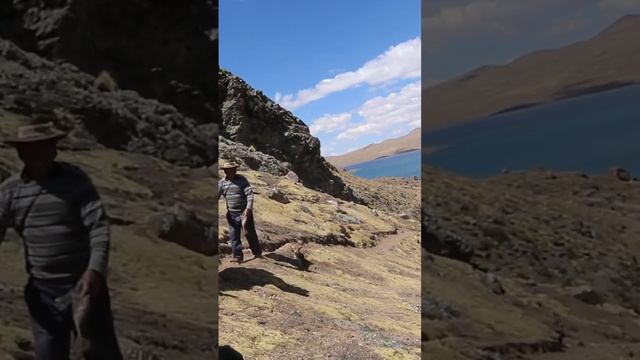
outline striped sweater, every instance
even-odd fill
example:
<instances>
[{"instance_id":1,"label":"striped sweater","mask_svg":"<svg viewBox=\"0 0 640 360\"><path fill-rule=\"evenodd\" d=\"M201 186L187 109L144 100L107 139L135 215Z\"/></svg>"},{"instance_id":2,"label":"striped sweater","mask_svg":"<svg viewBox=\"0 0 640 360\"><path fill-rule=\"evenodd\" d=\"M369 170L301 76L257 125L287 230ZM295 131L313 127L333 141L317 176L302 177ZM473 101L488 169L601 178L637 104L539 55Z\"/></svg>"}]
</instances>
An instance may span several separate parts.
<instances>
[{"instance_id":1,"label":"striped sweater","mask_svg":"<svg viewBox=\"0 0 640 360\"><path fill-rule=\"evenodd\" d=\"M250 184L246 177L236 174L232 181L225 178L219 180L218 187L218 197L223 196L226 200L228 212L239 212L243 211L247 208L252 209L253 203L253 192Z\"/></svg>"},{"instance_id":2,"label":"striped sweater","mask_svg":"<svg viewBox=\"0 0 640 360\"><path fill-rule=\"evenodd\" d=\"M33 277L42 279L65 278L77 278L89 268L105 275L108 261L110 234L108 219L99 196L88 175L73 165L58 162L47 179L40 184L29 179L22 174L11 177L0 185L0 242L4 239L7 227L13 227L24 240L27 270Z\"/></svg>"}]
</instances>

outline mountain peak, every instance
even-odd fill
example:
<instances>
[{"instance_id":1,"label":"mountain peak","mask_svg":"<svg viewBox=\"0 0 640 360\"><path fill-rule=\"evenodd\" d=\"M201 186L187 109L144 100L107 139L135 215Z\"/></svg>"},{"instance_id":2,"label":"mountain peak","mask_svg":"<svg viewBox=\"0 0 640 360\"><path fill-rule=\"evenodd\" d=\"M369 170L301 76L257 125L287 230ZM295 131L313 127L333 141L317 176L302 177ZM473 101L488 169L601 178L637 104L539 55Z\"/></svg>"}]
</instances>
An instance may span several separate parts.
<instances>
[{"instance_id":1,"label":"mountain peak","mask_svg":"<svg viewBox=\"0 0 640 360\"><path fill-rule=\"evenodd\" d=\"M626 15L620 18L613 23L602 31L601 34L604 34L619 31L625 31L628 27L633 26L640 26L640 15L636 14Z\"/></svg>"},{"instance_id":2,"label":"mountain peak","mask_svg":"<svg viewBox=\"0 0 640 360\"><path fill-rule=\"evenodd\" d=\"M344 167L358 163L376 159L377 158L389 156L409 151L420 149L421 145L421 128L416 128L405 135L399 137L388 139L378 143L370 144L362 148L337 156L331 156L325 158L337 167Z\"/></svg>"}]
</instances>

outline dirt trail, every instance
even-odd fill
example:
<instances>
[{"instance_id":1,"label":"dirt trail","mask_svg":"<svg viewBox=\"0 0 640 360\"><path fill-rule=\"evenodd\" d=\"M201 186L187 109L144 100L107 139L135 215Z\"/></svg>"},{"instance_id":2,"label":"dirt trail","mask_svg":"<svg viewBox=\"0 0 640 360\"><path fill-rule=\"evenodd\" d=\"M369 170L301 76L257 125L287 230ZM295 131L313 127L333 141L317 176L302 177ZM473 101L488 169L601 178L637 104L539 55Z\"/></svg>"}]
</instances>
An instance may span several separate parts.
<instances>
[{"instance_id":1,"label":"dirt trail","mask_svg":"<svg viewBox=\"0 0 640 360\"><path fill-rule=\"evenodd\" d=\"M391 250L407 237L414 236L415 234L401 230L397 230L399 231L395 234L391 234L383 237L377 245L370 249L380 253L384 253Z\"/></svg>"},{"instance_id":2,"label":"dirt trail","mask_svg":"<svg viewBox=\"0 0 640 360\"><path fill-rule=\"evenodd\" d=\"M416 227L409 227L394 234L382 237L376 247L360 248L340 246L326 246L310 243L304 246L306 257L312 264L308 272L297 269L290 246L286 245L273 252L266 252L263 259L252 259L238 266L225 257L220 266L220 343L232 345L250 359L420 359L420 323L419 319L420 297L420 268L418 234ZM249 252L245 258L252 258Z\"/></svg>"}]
</instances>

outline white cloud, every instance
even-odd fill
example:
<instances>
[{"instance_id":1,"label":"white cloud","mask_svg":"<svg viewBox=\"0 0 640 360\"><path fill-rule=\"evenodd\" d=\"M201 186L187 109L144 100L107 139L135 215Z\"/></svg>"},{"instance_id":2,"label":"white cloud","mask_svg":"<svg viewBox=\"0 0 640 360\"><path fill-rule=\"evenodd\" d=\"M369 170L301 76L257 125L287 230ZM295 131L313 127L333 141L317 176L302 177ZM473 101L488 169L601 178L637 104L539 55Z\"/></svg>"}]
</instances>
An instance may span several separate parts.
<instances>
[{"instance_id":1,"label":"white cloud","mask_svg":"<svg viewBox=\"0 0 640 360\"><path fill-rule=\"evenodd\" d=\"M601 0L598 2L598 6L603 9L617 11L615 10L627 11L631 12L632 11L640 11L640 1L636 0Z\"/></svg>"},{"instance_id":2,"label":"white cloud","mask_svg":"<svg viewBox=\"0 0 640 360\"><path fill-rule=\"evenodd\" d=\"M336 142L334 141L333 141L329 144L321 144L321 154L323 157L328 156L333 156L337 154L335 151Z\"/></svg>"},{"instance_id":3,"label":"white cloud","mask_svg":"<svg viewBox=\"0 0 640 360\"><path fill-rule=\"evenodd\" d=\"M393 93L383 97L381 96L373 98L367 101L359 108L358 114L365 120L348 128L337 136L337 140L353 140L368 135L379 134L383 132L391 132L408 124L413 125L420 124L421 118L420 105L421 107L421 82L417 81L404 86L399 92Z\"/></svg>"},{"instance_id":4,"label":"white cloud","mask_svg":"<svg viewBox=\"0 0 640 360\"><path fill-rule=\"evenodd\" d=\"M347 127L352 118L352 114L347 112L343 113L337 114L325 114L321 117L315 120L310 127L310 130L313 135L316 136L321 133L329 133L341 130Z\"/></svg>"},{"instance_id":5,"label":"white cloud","mask_svg":"<svg viewBox=\"0 0 640 360\"><path fill-rule=\"evenodd\" d=\"M416 128L420 128L421 126L421 119L418 119L413 121L408 124L409 128L412 130Z\"/></svg>"},{"instance_id":6,"label":"white cloud","mask_svg":"<svg viewBox=\"0 0 640 360\"><path fill-rule=\"evenodd\" d=\"M321 146L321 156L325 157L329 156L333 156L336 155L336 154L333 147L325 146Z\"/></svg>"},{"instance_id":7,"label":"white cloud","mask_svg":"<svg viewBox=\"0 0 640 360\"><path fill-rule=\"evenodd\" d=\"M313 88L309 88L298 91L295 95L291 94L283 95L276 101L285 108L292 110L309 103L324 98L330 94L359 86L363 84L376 85L407 79L419 78L421 73L421 41L418 37L390 47L386 52L367 62L355 71L343 72L331 78L321 80Z\"/></svg>"}]
</instances>

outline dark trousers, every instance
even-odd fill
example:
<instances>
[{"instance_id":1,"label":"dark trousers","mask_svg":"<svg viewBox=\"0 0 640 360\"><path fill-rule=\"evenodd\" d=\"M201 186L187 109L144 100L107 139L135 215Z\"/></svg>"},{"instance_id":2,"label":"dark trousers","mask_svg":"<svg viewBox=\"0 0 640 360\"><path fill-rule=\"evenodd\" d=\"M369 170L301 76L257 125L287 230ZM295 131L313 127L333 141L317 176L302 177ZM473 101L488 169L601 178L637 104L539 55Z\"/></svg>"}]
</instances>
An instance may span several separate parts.
<instances>
[{"instance_id":1,"label":"dark trousers","mask_svg":"<svg viewBox=\"0 0 640 360\"><path fill-rule=\"evenodd\" d=\"M243 258L241 237L242 225L242 212L233 212L229 211L226 216L229 224L229 235L234 258L242 260ZM245 236L249 244L249 246L254 256L259 256L262 252L261 247L257 235L253 215L250 215L247 220Z\"/></svg>"},{"instance_id":2,"label":"dark trousers","mask_svg":"<svg viewBox=\"0 0 640 360\"><path fill-rule=\"evenodd\" d=\"M35 360L69 360L71 334L73 327L72 308L69 294L76 284L76 280L42 280L31 278L25 288L24 295L31 317L32 329L35 345Z\"/></svg>"}]
</instances>

